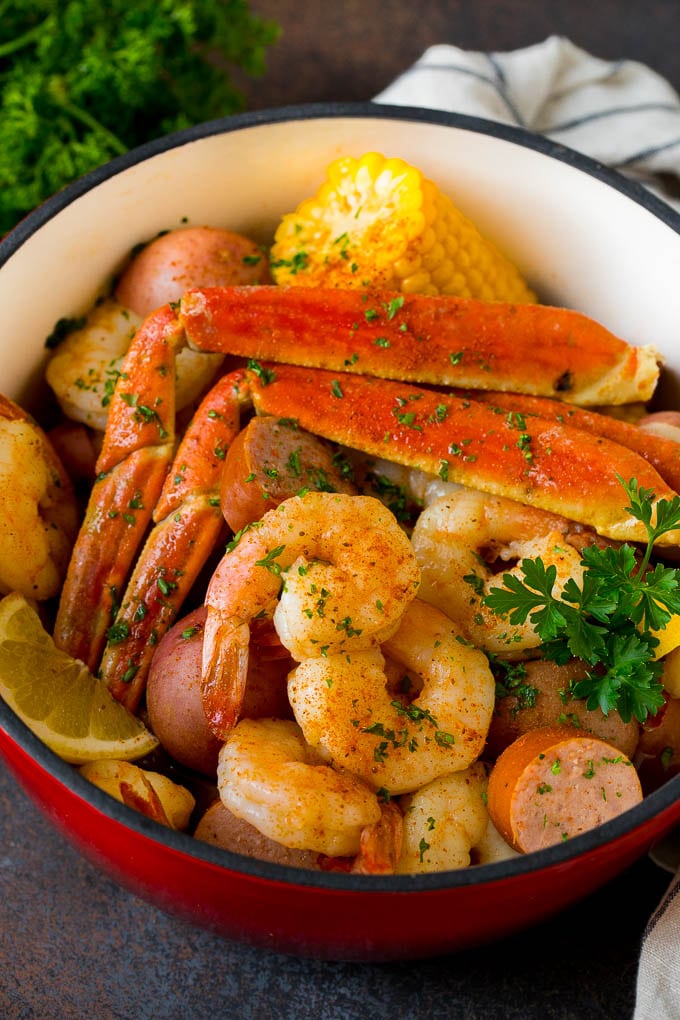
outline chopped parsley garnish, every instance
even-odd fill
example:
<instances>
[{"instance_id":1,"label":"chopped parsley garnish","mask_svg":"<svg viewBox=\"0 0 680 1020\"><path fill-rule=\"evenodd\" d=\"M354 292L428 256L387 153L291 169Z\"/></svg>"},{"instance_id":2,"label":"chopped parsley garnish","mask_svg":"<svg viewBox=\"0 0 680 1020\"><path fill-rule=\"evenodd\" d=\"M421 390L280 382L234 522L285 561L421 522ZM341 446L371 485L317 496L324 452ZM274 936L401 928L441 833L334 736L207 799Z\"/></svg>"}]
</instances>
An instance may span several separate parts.
<instances>
[{"instance_id":1,"label":"chopped parsley garnish","mask_svg":"<svg viewBox=\"0 0 680 1020\"><path fill-rule=\"evenodd\" d=\"M309 255L303 250L297 250L291 259L286 259L282 258L277 260L272 260L270 264L272 268L289 268L291 275L295 275L299 272L307 269L309 265Z\"/></svg>"},{"instance_id":2,"label":"chopped parsley garnish","mask_svg":"<svg viewBox=\"0 0 680 1020\"><path fill-rule=\"evenodd\" d=\"M285 549L285 545L281 545L269 551L262 559L255 561L255 565L264 567L276 576L280 576L283 569L276 559L282 554Z\"/></svg>"},{"instance_id":3,"label":"chopped parsley garnish","mask_svg":"<svg viewBox=\"0 0 680 1020\"><path fill-rule=\"evenodd\" d=\"M268 369L263 366L256 359L250 359L247 363L247 368L255 374L263 387L268 385L274 381L276 377L274 370Z\"/></svg>"},{"instance_id":4,"label":"chopped parsley garnish","mask_svg":"<svg viewBox=\"0 0 680 1020\"><path fill-rule=\"evenodd\" d=\"M118 621L109 627L106 634L108 643L112 645L118 644L124 642L128 637L130 632L129 625L123 621Z\"/></svg>"},{"instance_id":5,"label":"chopped parsley garnish","mask_svg":"<svg viewBox=\"0 0 680 1020\"><path fill-rule=\"evenodd\" d=\"M81 329L86 325L87 321L86 317L62 317L56 323L52 331L45 340L45 346L49 349L55 349L68 335Z\"/></svg>"},{"instance_id":6,"label":"chopped parsley garnish","mask_svg":"<svg viewBox=\"0 0 680 1020\"><path fill-rule=\"evenodd\" d=\"M402 296L392 298L386 306L388 320L391 321L402 307L404 303L404 297Z\"/></svg>"}]
</instances>

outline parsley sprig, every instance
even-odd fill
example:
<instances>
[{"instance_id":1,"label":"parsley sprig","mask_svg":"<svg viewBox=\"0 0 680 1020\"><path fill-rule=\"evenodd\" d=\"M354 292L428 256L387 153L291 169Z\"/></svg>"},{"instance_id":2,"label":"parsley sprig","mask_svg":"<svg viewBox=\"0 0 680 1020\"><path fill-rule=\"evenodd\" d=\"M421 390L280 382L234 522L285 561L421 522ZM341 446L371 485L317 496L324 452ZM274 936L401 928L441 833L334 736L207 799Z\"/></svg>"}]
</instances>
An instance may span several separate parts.
<instances>
[{"instance_id":1,"label":"parsley sprig","mask_svg":"<svg viewBox=\"0 0 680 1020\"><path fill-rule=\"evenodd\" d=\"M574 696L584 699L589 710L599 707L605 715L616 708L625 722L634 717L642 722L663 704L660 663L654 660L654 648L660 643L652 632L664 629L673 615L680 613L680 570L660 563L649 566L654 545L662 535L680 526L680 497L657 501L653 491L619 478L631 503L625 509L644 525L648 540L641 557L630 544L603 548L593 545L584 548L581 563L585 567L581 587L570 577L557 598L553 593L557 573L555 565L546 567L541 558L523 560L520 565L524 580L509 573L503 575L504 588L495 588L483 601L496 614L507 618L516 626L530 620L542 640L544 656L562 664L577 656L591 666L585 678L574 685Z\"/></svg>"}]
</instances>

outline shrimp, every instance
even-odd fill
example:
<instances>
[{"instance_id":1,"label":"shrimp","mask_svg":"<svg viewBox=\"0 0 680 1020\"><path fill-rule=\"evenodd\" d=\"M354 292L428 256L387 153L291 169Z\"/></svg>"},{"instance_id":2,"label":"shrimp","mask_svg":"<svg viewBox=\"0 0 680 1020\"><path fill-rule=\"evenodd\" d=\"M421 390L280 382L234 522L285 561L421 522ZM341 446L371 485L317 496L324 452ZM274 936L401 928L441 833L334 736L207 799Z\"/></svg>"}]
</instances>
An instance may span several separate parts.
<instances>
[{"instance_id":1,"label":"shrimp","mask_svg":"<svg viewBox=\"0 0 680 1020\"><path fill-rule=\"evenodd\" d=\"M0 487L4 495L0 507L0 594L19 591L27 597L42 600L50 598L57 594L63 582L78 527L78 507L70 480L44 431L17 405L6 397L0 396Z\"/></svg>"},{"instance_id":2,"label":"shrimp","mask_svg":"<svg viewBox=\"0 0 680 1020\"><path fill-rule=\"evenodd\" d=\"M264 835L289 848L315 851L333 857L354 857L360 853L362 830L381 821L381 808L375 792L357 777L336 772L306 743L299 727L293 721L269 719L242 719L230 732L220 752L217 775L220 800L235 816L248 822Z\"/></svg>"},{"instance_id":3,"label":"shrimp","mask_svg":"<svg viewBox=\"0 0 680 1020\"><path fill-rule=\"evenodd\" d=\"M458 629L441 611L417 599L405 611L396 633L379 648L305 660L289 674L288 693L294 715L307 741L328 762L361 778L374 789L385 789L392 795L411 792L441 775L465 769L475 761L483 749L494 706L495 683L485 654L461 641ZM422 688L411 702L390 687L386 670L386 656L401 679L401 692L408 685Z\"/></svg>"},{"instance_id":4,"label":"shrimp","mask_svg":"<svg viewBox=\"0 0 680 1020\"><path fill-rule=\"evenodd\" d=\"M97 304L89 313L84 324L61 341L46 366L46 380L53 391L63 412L67 417L101 432L105 429L108 416L108 405L122 368L124 357L136 331L143 321L141 317L111 297ZM223 355L205 354L184 348L178 353L176 370L177 382L176 397L178 410L192 403L206 387L223 361Z\"/></svg>"},{"instance_id":5,"label":"shrimp","mask_svg":"<svg viewBox=\"0 0 680 1020\"><path fill-rule=\"evenodd\" d=\"M462 487L459 483L444 481L441 477L419 469L410 467L380 458L368 458L361 465L364 477L364 491L374 490L379 499L382 495L392 496L397 491L402 500L413 504L421 509L428 506L438 498Z\"/></svg>"},{"instance_id":6,"label":"shrimp","mask_svg":"<svg viewBox=\"0 0 680 1020\"><path fill-rule=\"evenodd\" d=\"M210 720L215 732L223 737L238 716L246 677L250 620L270 613L280 640L296 661L327 655L333 656L377 645L393 633L407 604L414 598L419 582L419 572L412 546L392 515L376 498L311 491L288 499L245 530L233 549L224 556L209 583L205 601L208 608L203 645L203 685L212 703L221 700L212 696L216 688L223 696L222 718Z\"/></svg>"},{"instance_id":7,"label":"shrimp","mask_svg":"<svg viewBox=\"0 0 680 1020\"><path fill-rule=\"evenodd\" d=\"M58 345L46 366L46 381L53 391L64 414L69 418L97 430L103 430L106 424L108 399L113 391L125 353L137 328L141 323L141 318L112 299L106 299L93 308L82 325L67 335Z\"/></svg>"},{"instance_id":8,"label":"shrimp","mask_svg":"<svg viewBox=\"0 0 680 1020\"><path fill-rule=\"evenodd\" d=\"M461 488L436 500L419 515L412 534L412 542L421 571L420 598L442 610L462 628L465 637L478 647L492 653L510 657L540 646L541 640L530 622L512 627L485 607L482 599L494 587L503 586L503 573L520 575L520 568L512 565L513 561L540 556L546 566L555 565L557 573L554 589L559 591L570 577L580 584L583 572L580 553L567 541L572 524L566 519L539 509L525 506L507 498L488 495L472 489ZM497 575L489 565L497 561L504 565Z\"/></svg>"},{"instance_id":9,"label":"shrimp","mask_svg":"<svg viewBox=\"0 0 680 1020\"><path fill-rule=\"evenodd\" d=\"M398 873L429 872L468 867L472 861L471 852L485 837L489 822L489 817L484 801L487 779L486 769L483 763L477 762L462 771L439 777L401 800L400 805L404 813L402 850L396 869Z\"/></svg>"},{"instance_id":10,"label":"shrimp","mask_svg":"<svg viewBox=\"0 0 680 1020\"><path fill-rule=\"evenodd\" d=\"M520 857L520 853L513 848L505 841L489 818L485 832L481 839L472 847L471 856L471 863L476 865L491 864Z\"/></svg>"}]
</instances>

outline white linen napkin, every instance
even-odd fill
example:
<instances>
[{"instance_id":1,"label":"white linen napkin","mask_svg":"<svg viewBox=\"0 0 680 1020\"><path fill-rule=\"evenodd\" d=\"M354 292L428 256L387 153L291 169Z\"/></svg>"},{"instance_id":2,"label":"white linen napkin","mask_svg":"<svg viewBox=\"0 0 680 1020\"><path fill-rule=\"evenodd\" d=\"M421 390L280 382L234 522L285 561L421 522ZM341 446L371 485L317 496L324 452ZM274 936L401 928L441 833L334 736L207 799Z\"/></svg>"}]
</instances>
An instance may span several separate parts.
<instances>
[{"instance_id":1,"label":"white linen napkin","mask_svg":"<svg viewBox=\"0 0 680 1020\"><path fill-rule=\"evenodd\" d=\"M450 45L435 45L375 98L376 102L458 112L523 127L583 153L643 184L680 211L680 98L668 81L646 66L631 60L606 61L591 55L564 38L553 36L538 44L507 53L466 51ZM642 936L634 1020L680 1020L680 875L678 871ZM680 860L680 850L673 861Z\"/></svg>"},{"instance_id":2,"label":"white linen napkin","mask_svg":"<svg viewBox=\"0 0 680 1020\"><path fill-rule=\"evenodd\" d=\"M510 53L466 51L450 45L435 45L426 50L422 57L375 98L376 102L458 112L515 125L545 135L643 183L680 210L680 98L668 81L642 63L630 60L604 61L584 51L563 37L551 36L542 42Z\"/></svg>"},{"instance_id":3,"label":"white linen napkin","mask_svg":"<svg viewBox=\"0 0 680 1020\"><path fill-rule=\"evenodd\" d=\"M634 1020L676 1020L680 1015L680 871L676 873L660 904L650 919L643 935L637 979L637 993Z\"/></svg>"}]
</instances>

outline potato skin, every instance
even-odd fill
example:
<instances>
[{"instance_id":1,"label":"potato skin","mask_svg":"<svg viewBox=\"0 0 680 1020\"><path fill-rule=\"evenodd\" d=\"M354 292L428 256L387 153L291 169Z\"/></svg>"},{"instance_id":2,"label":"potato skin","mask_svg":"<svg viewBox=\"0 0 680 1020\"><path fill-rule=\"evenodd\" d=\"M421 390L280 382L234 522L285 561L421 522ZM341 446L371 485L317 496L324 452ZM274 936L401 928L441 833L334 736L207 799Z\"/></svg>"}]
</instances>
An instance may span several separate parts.
<instances>
[{"instance_id":1,"label":"potato skin","mask_svg":"<svg viewBox=\"0 0 680 1020\"><path fill-rule=\"evenodd\" d=\"M644 789L648 793L659 787L670 778L680 773L680 698L667 698L665 704L655 716L650 716L643 725L638 748L638 767Z\"/></svg>"},{"instance_id":2,"label":"potato skin","mask_svg":"<svg viewBox=\"0 0 680 1020\"><path fill-rule=\"evenodd\" d=\"M239 819L217 799L206 811L200 820L194 833L195 838L245 856L289 866L319 870L319 854L313 851L288 848L263 835L247 821Z\"/></svg>"},{"instance_id":3,"label":"potato skin","mask_svg":"<svg viewBox=\"0 0 680 1020\"><path fill-rule=\"evenodd\" d=\"M164 635L152 659L147 686L147 708L151 727L168 754L182 765L206 775L215 775L220 743L210 730L203 710L200 687L203 632L206 610L202 606L178 622Z\"/></svg>"},{"instance_id":4,"label":"potato skin","mask_svg":"<svg viewBox=\"0 0 680 1020\"><path fill-rule=\"evenodd\" d=\"M147 709L151 727L166 751L175 761L207 776L215 776L217 767L217 758L221 743L210 730L205 714L201 694L201 666L203 635L206 610L202 605L180 620L164 635L152 659L147 686ZM294 663L278 641L272 627L265 620L252 627L250 658L246 694L241 714L245 716L273 715L281 718L290 717L291 711L287 696L286 678Z\"/></svg>"},{"instance_id":5,"label":"potato skin","mask_svg":"<svg viewBox=\"0 0 680 1020\"><path fill-rule=\"evenodd\" d=\"M217 227L183 227L162 234L150 242L136 255L122 274L116 287L115 296L117 301L144 317L166 302L179 300L188 288L266 283L270 279L267 259L255 243L241 235Z\"/></svg>"},{"instance_id":6,"label":"potato skin","mask_svg":"<svg viewBox=\"0 0 680 1020\"><path fill-rule=\"evenodd\" d=\"M640 735L639 725L634 719L625 724L619 714L613 710L606 718L599 709L588 711L583 700L573 698L568 694L569 680L581 680L586 674L585 664L576 660L565 665L546 660L537 659L523 663L527 676L520 682L526 690L523 698L521 687L517 694L511 693L503 697L498 697L487 739L486 757L495 758L520 736L529 731L546 727L569 726L574 728L576 734L596 736L616 747L628 757L633 758Z\"/></svg>"}]
</instances>

